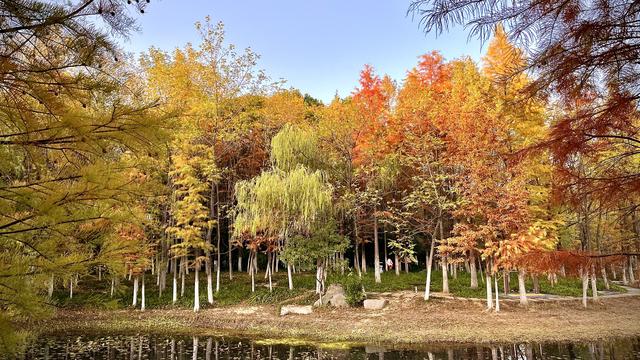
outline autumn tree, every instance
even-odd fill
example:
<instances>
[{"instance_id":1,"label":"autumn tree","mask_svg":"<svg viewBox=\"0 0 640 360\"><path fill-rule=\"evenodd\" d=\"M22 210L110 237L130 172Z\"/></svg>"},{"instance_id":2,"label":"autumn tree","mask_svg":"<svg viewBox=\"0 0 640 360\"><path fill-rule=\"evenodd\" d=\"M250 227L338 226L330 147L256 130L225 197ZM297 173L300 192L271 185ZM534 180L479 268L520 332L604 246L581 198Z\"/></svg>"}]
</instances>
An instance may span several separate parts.
<instances>
[{"instance_id":1,"label":"autumn tree","mask_svg":"<svg viewBox=\"0 0 640 360\"><path fill-rule=\"evenodd\" d=\"M124 37L136 28L130 10L144 11L146 3L129 4L124 1L71 1L62 3L45 1L1 1L0 12L2 50L0 112L0 163L2 167L0 183L0 267L2 271L0 297L2 336L11 336L8 325L12 316L40 313L39 296L58 281L80 276L99 264L110 264L120 254L114 244L118 241L109 224L134 219L136 215L122 205L143 194L145 188L127 179L128 167L122 160L123 153L135 156L155 153L161 140L162 117L153 111L155 103L144 100L141 89L135 85L135 74L120 61L124 58L115 43L116 33Z\"/></svg>"}]
</instances>

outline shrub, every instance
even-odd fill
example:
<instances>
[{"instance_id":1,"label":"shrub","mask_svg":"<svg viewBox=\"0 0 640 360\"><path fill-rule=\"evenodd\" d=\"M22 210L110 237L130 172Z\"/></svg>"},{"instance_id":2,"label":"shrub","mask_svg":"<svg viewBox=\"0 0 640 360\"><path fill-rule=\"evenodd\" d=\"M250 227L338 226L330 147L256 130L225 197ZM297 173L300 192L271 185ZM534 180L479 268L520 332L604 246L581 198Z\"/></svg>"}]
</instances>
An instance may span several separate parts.
<instances>
[{"instance_id":1,"label":"shrub","mask_svg":"<svg viewBox=\"0 0 640 360\"><path fill-rule=\"evenodd\" d=\"M351 306L360 306L366 297L363 287L361 278L357 276L352 273L350 273L344 278L343 285L345 293L345 299L347 303Z\"/></svg>"}]
</instances>

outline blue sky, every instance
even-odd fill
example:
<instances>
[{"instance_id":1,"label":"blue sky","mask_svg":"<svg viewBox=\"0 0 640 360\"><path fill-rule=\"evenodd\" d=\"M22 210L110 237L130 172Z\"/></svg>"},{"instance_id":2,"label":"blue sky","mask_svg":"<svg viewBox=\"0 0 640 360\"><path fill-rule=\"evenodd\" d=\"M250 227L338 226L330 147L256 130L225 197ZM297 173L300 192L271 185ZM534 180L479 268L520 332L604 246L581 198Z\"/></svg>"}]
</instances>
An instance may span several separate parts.
<instances>
[{"instance_id":1,"label":"blue sky","mask_svg":"<svg viewBox=\"0 0 640 360\"><path fill-rule=\"evenodd\" d=\"M477 60L481 57L482 46L475 38L467 42L467 35L463 29L455 29L438 37L433 34L424 35L416 21L405 15L410 0L319 0L315 1L293 0L153 0L139 20L142 32L133 34L124 46L128 51L137 52L144 51L152 46L167 50L182 46L188 42L197 43L198 37L193 24L209 14L214 22L221 20L226 24L227 40L240 48L250 47L261 56L260 65L272 79L284 78L287 84L326 102L332 99L337 90L341 97L350 94L357 84L359 73L364 64L372 64L379 73L385 73L397 80L402 80L407 70L416 64L418 56L432 50L438 50L448 59L468 55Z\"/></svg>"}]
</instances>

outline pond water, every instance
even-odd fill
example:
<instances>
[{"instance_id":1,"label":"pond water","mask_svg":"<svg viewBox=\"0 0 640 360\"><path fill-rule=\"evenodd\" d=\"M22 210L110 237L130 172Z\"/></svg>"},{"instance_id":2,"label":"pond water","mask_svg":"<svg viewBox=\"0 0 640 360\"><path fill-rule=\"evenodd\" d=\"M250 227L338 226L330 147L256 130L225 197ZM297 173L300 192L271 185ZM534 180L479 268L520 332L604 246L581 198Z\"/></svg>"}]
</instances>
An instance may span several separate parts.
<instances>
[{"instance_id":1,"label":"pond water","mask_svg":"<svg viewBox=\"0 0 640 360\"><path fill-rule=\"evenodd\" d=\"M253 340L229 337L203 337L148 335L81 335L43 336L31 342L24 353L19 355L17 359L146 359L167 360L216 359L403 359L584 359L640 359L640 339L624 339L604 342L582 343L508 344L491 346L483 345L425 345L412 349L397 349L379 346L344 348L325 346L273 344L269 341Z\"/></svg>"}]
</instances>

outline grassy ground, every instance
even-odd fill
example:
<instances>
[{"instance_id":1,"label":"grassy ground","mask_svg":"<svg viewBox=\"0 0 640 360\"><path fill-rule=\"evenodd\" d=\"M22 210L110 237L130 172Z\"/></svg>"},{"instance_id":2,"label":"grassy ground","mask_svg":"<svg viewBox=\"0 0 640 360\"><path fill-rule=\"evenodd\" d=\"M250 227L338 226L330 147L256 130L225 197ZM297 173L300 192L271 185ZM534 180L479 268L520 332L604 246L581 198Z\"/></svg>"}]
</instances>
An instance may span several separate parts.
<instances>
[{"instance_id":1,"label":"grassy ground","mask_svg":"<svg viewBox=\"0 0 640 360\"><path fill-rule=\"evenodd\" d=\"M585 341L621 337L636 337L640 335L640 297L604 299L594 304L590 299L588 309L582 308L579 300L558 302L536 303L521 307L513 303L503 303L501 313L485 312L483 303L464 299L436 299L426 302L412 291L402 291L391 296L389 305L381 310L368 310L361 308L318 308L310 315L295 315L279 316L277 305L235 305L206 309L196 313L188 309L118 310L111 311L82 309L57 311L54 317L44 322L30 324L29 328L42 333L96 332L103 333L155 333L205 336L218 335L237 335L258 338L298 339L325 342L357 342L392 344L400 346L423 343L489 343L563 341Z\"/></svg>"},{"instance_id":2,"label":"grassy ground","mask_svg":"<svg viewBox=\"0 0 640 360\"><path fill-rule=\"evenodd\" d=\"M315 302L316 297L310 290L315 289L314 274L306 273L294 274L294 291L288 290L286 272L280 272L273 275L273 292L269 290L261 273L256 278L256 292L251 293L251 279L246 273L235 273L233 281L229 279L227 273L221 274L221 290L214 294L215 306L225 306L239 304L251 305L266 304L279 304L290 301L302 304ZM110 287L110 280L106 279L99 281L95 277L81 278L78 286L74 288L74 296L70 300L67 289L59 288L54 293L54 303L63 308L77 308L122 309L130 306L132 299L132 282L122 278L113 298L109 297ZM418 289L418 292L424 292L426 271L402 273L397 277L394 272L386 272L382 274L382 284L375 283L372 269L361 278L366 292L389 292ZM189 308L193 306L193 279L191 275L187 280L185 294L172 306L172 278L167 279L167 287L163 294L159 296L156 277L148 275L145 277L146 287L146 305L147 309L166 308ZM574 278L560 278L554 287L544 278L540 278L541 293L568 296L582 296L581 280ZM449 277L450 292L454 296L468 298L483 298L485 294L484 282L479 278L479 288L474 290L469 287L470 275L464 272L459 272L457 278ZM441 292L442 279L440 271L434 271L432 275L432 292ZM202 306L207 308L206 277L200 278L200 294ZM327 285L334 283L342 283L347 275L333 274L327 278ZM511 292L517 293L517 274L513 273L510 282ZM624 292L623 288L614 285L611 290ZM528 279L527 284L528 291L532 290L533 284ZM600 281L597 286L602 290L604 286ZM502 280L498 285L502 290Z\"/></svg>"}]
</instances>

